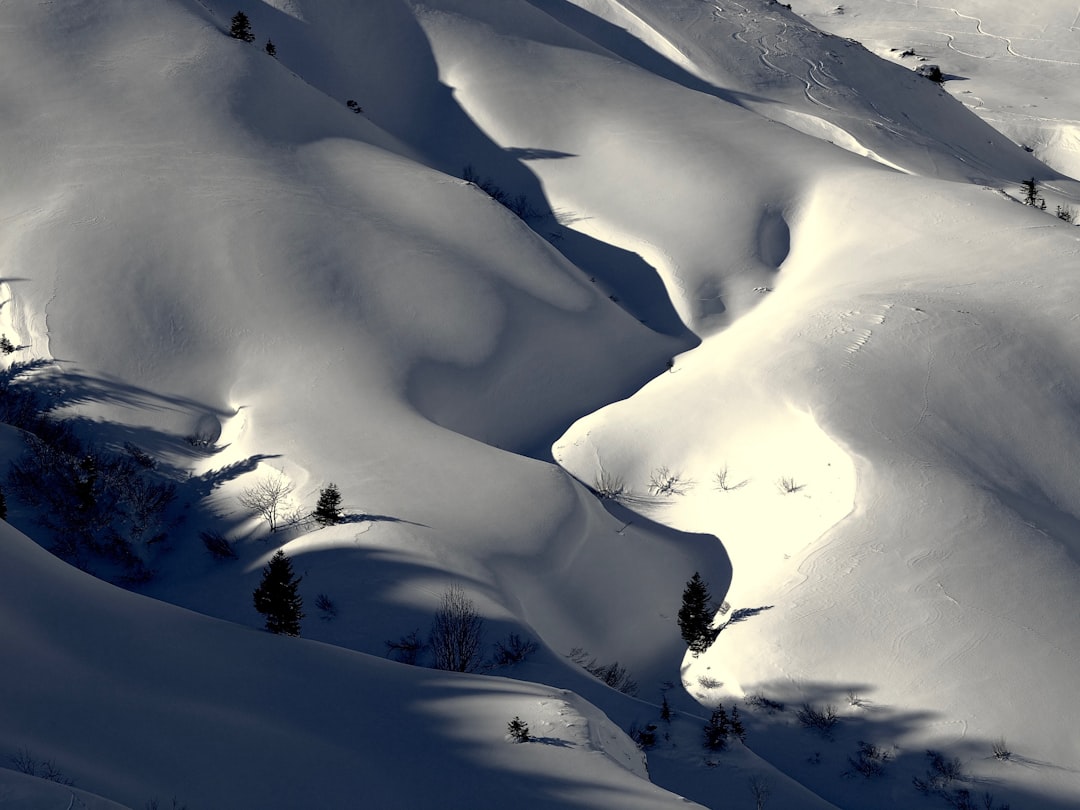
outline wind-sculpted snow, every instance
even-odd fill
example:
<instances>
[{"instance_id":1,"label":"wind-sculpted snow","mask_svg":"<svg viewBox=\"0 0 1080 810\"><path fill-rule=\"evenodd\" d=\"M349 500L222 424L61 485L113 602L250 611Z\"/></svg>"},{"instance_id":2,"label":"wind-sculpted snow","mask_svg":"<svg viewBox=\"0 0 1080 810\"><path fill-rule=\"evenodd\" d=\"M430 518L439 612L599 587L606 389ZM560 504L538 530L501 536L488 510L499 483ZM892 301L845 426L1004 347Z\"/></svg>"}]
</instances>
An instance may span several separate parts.
<instances>
[{"instance_id":1,"label":"wind-sculpted snow","mask_svg":"<svg viewBox=\"0 0 1080 810\"><path fill-rule=\"evenodd\" d=\"M1020 148L959 101L962 61L942 88L914 74L903 57L826 32L824 7L808 22L780 3L683 0L285 0L242 4L257 37L250 45L226 36L235 8L210 0L0 3L0 166L0 330L49 385L57 413L102 449L142 456L179 491L167 542L143 552L158 574L137 597L92 580L6 531L0 610L8 655L0 760L23 746L70 772L82 789L133 808L176 799L196 807L408 807L667 807L688 798L711 807L750 805L749 780L767 780L777 807L911 807L927 746L962 754L972 775L1018 807L1070 808L1080 794L1069 718L1080 640L1068 619L1076 597L1077 314L1076 231L1052 212L1080 201L1076 184L1037 160L1051 136ZM487 622L487 648L516 634L537 644L533 658L495 676L454 676L380 660L398 639L423 636L448 586L461 585ZM1059 41L972 11L888 4L907 20L954 21L949 44L972 58L1070 61ZM308 611L300 641L260 633L250 594L279 545L293 557ZM271 536L237 497L267 474L294 487L286 511L302 516L331 481L344 496L345 521L326 529L300 521ZM709 652L687 658L676 620L682 587L696 570L709 583L726 623ZM815 739L767 702L835 704L851 691L832 742ZM721 754L700 749L702 723L719 701L747 715L748 737ZM889 747L896 757L882 784L841 777L859 740ZM676 709L645 763L624 732L656 725L662 698ZM626 668L638 697L610 688L578 664ZM30 509L9 495L10 521L49 546ZM1022 179L1036 177L1047 211L1018 204ZM211 560L199 533L230 544L235 561ZM1017 753L1011 763L992 761L990 741L1004 735ZM519 714L536 741L512 744L506 725ZM2 458L21 452L17 432L3 430ZM871 16L861 2L850 7L852 25ZM1071 129L1051 127L1063 152Z\"/></svg>"}]
</instances>

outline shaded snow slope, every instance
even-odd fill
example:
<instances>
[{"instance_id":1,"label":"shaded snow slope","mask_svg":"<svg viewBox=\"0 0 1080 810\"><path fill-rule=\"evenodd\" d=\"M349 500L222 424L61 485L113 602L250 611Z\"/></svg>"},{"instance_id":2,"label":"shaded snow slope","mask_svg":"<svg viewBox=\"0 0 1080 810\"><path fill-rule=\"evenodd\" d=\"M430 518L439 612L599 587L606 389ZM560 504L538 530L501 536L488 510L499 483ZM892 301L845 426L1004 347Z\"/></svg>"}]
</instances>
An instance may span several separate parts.
<instances>
[{"instance_id":1,"label":"shaded snow slope","mask_svg":"<svg viewBox=\"0 0 1080 810\"><path fill-rule=\"evenodd\" d=\"M650 760L657 783L709 806L750 806L747 779L765 775L786 807L910 806L924 747L953 749L1017 806L1069 807L1080 794L1069 717L1080 639L1066 620L1076 599L1076 283L1076 230L1007 198L1025 176L1047 184L1050 207L1080 200L1077 187L908 66L815 27L778 3L671 0L242 1L258 39L249 46L225 35L234 6L208 0L78 2L0 6L2 332L61 376L64 413L111 447L134 441L183 484L168 549L146 551L160 574L145 593L218 618L209 620L92 582L8 532L4 628L20 667L0 675L20 699L2 743L30 746L69 768L83 788L131 806L172 794L198 806L347 806L361 793L382 806L483 806L659 807L678 800L644 782L641 758L617 728L655 721L662 689L681 714ZM443 674L381 662L386 640L425 627L449 584L461 583L500 639L515 631L538 641L537 658L509 675L555 686ZM789 703L837 701L860 691L833 743L808 739L790 716L748 713L748 743L712 761L699 750L701 723L714 704L761 691ZM273 537L237 503L245 487L278 470L294 487L292 507L310 509L325 483L340 486L350 521L331 528L295 527ZM278 639L219 620L258 626L250 596L266 560L282 544L304 577L307 641ZM738 615L707 654L687 659L675 619L684 582L697 570ZM884 786L840 778L857 741L869 737L897 753ZM572 649L627 666L641 687L637 701L606 687L565 659ZM208 528L234 541L238 562L212 562L197 537ZM514 713L547 740L517 747L502 739ZM987 742L1004 734L1018 759L994 771ZM244 778L218 767L225 751L250 750ZM312 606L321 592L341 606L337 620L320 621ZM605 478L632 488L619 502L593 497ZM421 784L398 765L420 761L436 776ZM12 522L32 529L34 516L13 503Z\"/></svg>"},{"instance_id":2,"label":"shaded snow slope","mask_svg":"<svg viewBox=\"0 0 1080 810\"><path fill-rule=\"evenodd\" d=\"M0 745L46 758L78 786L140 808L155 797L167 807L172 796L191 807L347 807L360 795L381 807L503 807L508 803L531 807L684 807L687 803L647 783L640 751L589 703L561 690L490 677L455 675L396 664L312 642L278 637L208 618L115 589L63 564L8 527L3 534L2 636L7 664L0 678L7 699ZM67 801L69 792L6 777L0 795L31 795L24 807L45 807L50 791ZM514 745L507 741L506 722L516 714L527 721L540 739L534 744Z\"/></svg>"}]
</instances>

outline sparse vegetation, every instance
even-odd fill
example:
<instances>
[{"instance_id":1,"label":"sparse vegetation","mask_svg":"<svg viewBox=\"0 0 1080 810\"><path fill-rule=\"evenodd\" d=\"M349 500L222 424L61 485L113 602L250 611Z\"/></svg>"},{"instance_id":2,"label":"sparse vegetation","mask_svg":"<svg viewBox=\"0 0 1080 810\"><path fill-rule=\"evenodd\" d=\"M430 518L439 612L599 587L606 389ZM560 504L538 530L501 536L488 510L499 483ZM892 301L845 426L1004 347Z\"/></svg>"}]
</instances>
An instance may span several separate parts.
<instances>
[{"instance_id":1,"label":"sparse vegetation","mask_svg":"<svg viewBox=\"0 0 1080 810\"><path fill-rule=\"evenodd\" d=\"M223 560L233 560L239 558L232 545L225 536L219 533L210 531L201 531L199 535L205 547L214 559Z\"/></svg>"},{"instance_id":2,"label":"sparse vegetation","mask_svg":"<svg viewBox=\"0 0 1080 810\"><path fill-rule=\"evenodd\" d=\"M5 334L0 334L0 350L4 355L8 355L16 351L16 348Z\"/></svg>"},{"instance_id":3,"label":"sparse vegetation","mask_svg":"<svg viewBox=\"0 0 1080 810\"><path fill-rule=\"evenodd\" d=\"M9 757L12 769L18 772L57 783L69 787L74 785L74 781L63 773L55 764L54 760L45 760L39 759L24 746Z\"/></svg>"},{"instance_id":4,"label":"sparse vegetation","mask_svg":"<svg viewBox=\"0 0 1080 810\"><path fill-rule=\"evenodd\" d=\"M508 732L513 742L518 743L522 743L530 741L531 737L527 723L521 720L520 716L515 716L508 724Z\"/></svg>"},{"instance_id":5,"label":"sparse vegetation","mask_svg":"<svg viewBox=\"0 0 1080 810\"><path fill-rule=\"evenodd\" d=\"M759 693L751 695L746 698L747 705L763 710L770 714L784 712L786 708L784 703L770 699Z\"/></svg>"},{"instance_id":6,"label":"sparse vegetation","mask_svg":"<svg viewBox=\"0 0 1080 810\"><path fill-rule=\"evenodd\" d=\"M1075 212L1071 207L1058 205L1055 213L1057 218L1067 223L1073 223L1075 219Z\"/></svg>"},{"instance_id":7,"label":"sparse vegetation","mask_svg":"<svg viewBox=\"0 0 1080 810\"><path fill-rule=\"evenodd\" d=\"M592 490L597 497L602 500L607 499L618 500L630 493L622 477L613 474L605 470L601 469L594 481Z\"/></svg>"},{"instance_id":8,"label":"sparse vegetation","mask_svg":"<svg viewBox=\"0 0 1080 810\"><path fill-rule=\"evenodd\" d=\"M653 471L650 476L649 493L655 496L679 496L684 495L695 485L693 481L685 478L678 472L673 472L666 466L661 466Z\"/></svg>"},{"instance_id":9,"label":"sparse vegetation","mask_svg":"<svg viewBox=\"0 0 1080 810\"><path fill-rule=\"evenodd\" d=\"M657 742L657 726L651 723L647 724L643 727L639 727L636 723L632 723L628 731L628 735L637 745L641 750L647 750L655 746Z\"/></svg>"},{"instance_id":10,"label":"sparse vegetation","mask_svg":"<svg viewBox=\"0 0 1080 810\"><path fill-rule=\"evenodd\" d=\"M847 758L854 774L859 774L868 779L880 776L884 773L885 765L891 758L890 752L872 743L859 741L856 756Z\"/></svg>"},{"instance_id":11,"label":"sparse vegetation","mask_svg":"<svg viewBox=\"0 0 1080 810\"><path fill-rule=\"evenodd\" d=\"M290 558L280 548L272 557L264 568L262 580L253 593L254 608L265 617L265 629L272 633L299 637L303 610L303 601L298 591L298 585L302 578L294 576Z\"/></svg>"},{"instance_id":12,"label":"sparse vegetation","mask_svg":"<svg viewBox=\"0 0 1080 810\"><path fill-rule=\"evenodd\" d=\"M267 522L271 533L276 532L288 514L288 500L295 486L285 477L283 470L279 470L274 474L267 474L255 484L243 490L239 498L241 506L257 514Z\"/></svg>"},{"instance_id":13,"label":"sparse vegetation","mask_svg":"<svg viewBox=\"0 0 1080 810\"><path fill-rule=\"evenodd\" d=\"M755 810L764 810L768 799L772 793L769 784L765 779L756 776L749 779L749 788L755 803Z\"/></svg>"},{"instance_id":14,"label":"sparse vegetation","mask_svg":"<svg viewBox=\"0 0 1080 810\"><path fill-rule=\"evenodd\" d=\"M999 761L1008 761L1012 758L1012 753L1004 738L1000 738L993 743L992 748L994 758Z\"/></svg>"},{"instance_id":15,"label":"sparse vegetation","mask_svg":"<svg viewBox=\"0 0 1080 810\"><path fill-rule=\"evenodd\" d=\"M426 649L427 645L420 635L419 628L414 630L395 641L389 640L384 642L387 649L387 657L402 663L410 665L416 665L422 652Z\"/></svg>"},{"instance_id":16,"label":"sparse vegetation","mask_svg":"<svg viewBox=\"0 0 1080 810\"><path fill-rule=\"evenodd\" d=\"M354 114L359 114L363 113L362 107L353 99L349 99L346 101L346 105Z\"/></svg>"},{"instance_id":17,"label":"sparse vegetation","mask_svg":"<svg viewBox=\"0 0 1080 810\"><path fill-rule=\"evenodd\" d=\"M744 487L749 483L749 479L736 480L731 477L728 466L726 464L721 470L714 475L714 488L719 491L728 492L740 489Z\"/></svg>"},{"instance_id":18,"label":"sparse vegetation","mask_svg":"<svg viewBox=\"0 0 1080 810\"><path fill-rule=\"evenodd\" d=\"M1046 208L1046 200L1040 196L1038 185L1036 178L1032 177L1021 182L1020 191L1022 195L1022 200L1025 205L1045 210Z\"/></svg>"},{"instance_id":19,"label":"sparse vegetation","mask_svg":"<svg viewBox=\"0 0 1080 810\"><path fill-rule=\"evenodd\" d=\"M726 749L730 736L741 740L745 739L745 729L738 715L737 708L733 708L730 716L721 703L713 711L703 730L704 734L703 744L708 750L719 751Z\"/></svg>"},{"instance_id":20,"label":"sparse vegetation","mask_svg":"<svg viewBox=\"0 0 1080 810\"><path fill-rule=\"evenodd\" d=\"M276 58L277 54L277 50L276 47L272 41L268 39L264 47L265 52L270 56Z\"/></svg>"},{"instance_id":21,"label":"sparse vegetation","mask_svg":"<svg viewBox=\"0 0 1080 810\"><path fill-rule=\"evenodd\" d=\"M530 203L526 194L511 195L498 186L491 178L482 178L470 163L463 168L462 178L465 182L470 183L485 193L493 200L506 208L521 219L526 220L536 218L540 214Z\"/></svg>"},{"instance_id":22,"label":"sparse vegetation","mask_svg":"<svg viewBox=\"0 0 1080 810\"><path fill-rule=\"evenodd\" d=\"M495 641L495 650L492 663L496 667L512 666L523 662L539 648L536 642L529 638L522 639L517 633L510 633L505 642Z\"/></svg>"},{"instance_id":23,"label":"sparse vegetation","mask_svg":"<svg viewBox=\"0 0 1080 810\"><path fill-rule=\"evenodd\" d=\"M320 611L320 618L325 621L329 621L337 617L338 613L338 609L336 604L329 596L324 593L320 593L316 597L314 604L316 609Z\"/></svg>"},{"instance_id":24,"label":"sparse vegetation","mask_svg":"<svg viewBox=\"0 0 1080 810\"><path fill-rule=\"evenodd\" d=\"M343 517L341 508L342 496L336 484L330 483L321 490L316 507L312 515L315 521L321 526L334 525L341 522Z\"/></svg>"},{"instance_id":25,"label":"sparse vegetation","mask_svg":"<svg viewBox=\"0 0 1080 810\"><path fill-rule=\"evenodd\" d=\"M783 494L791 494L796 493L805 488L805 484L801 484L791 477L782 477L776 481L777 486Z\"/></svg>"},{"instance_id":26,"label":"sparse vegetation","mask_svg":"<svg viewBox=\"0 0 1080 810\"><path fill-rule=\"evenodd\" d=\"M687 584L682 597L682 605L678 613L678 622L682 637L692 652L697 654L705 650L715 640L717 632L712 627L713 611L711 607L712 598L707 585L696 571Z\"/></svg>"},{"instance_id":27,"label":"sparse vegetation","mask_svg":"<svg viewBox=\"0 0 1080 810\"><path fill-rule=\"evenodd\" d=\"M232 17L229 34L231 37L249 43L254 41L255 37L251 29L251 24L249 19L245 13L239 11Z\"/></svg>"},{"instance_id":28,"label":"sparse vegetation","mask_svg":"<svg viewBox=\"0 0 1080 810\"><path fill-rule=\"evenodd\" d=\"M824 736L829 737L839 720L834 706L828 705L820 709L809 704L805 704L796 711L796 718L803 727L816 731Z\"/></svg>"},{"instance_id":29,"label":"sparse vegetation","mask_svg":"<svg viewBox=\"0 0 1080 810\"><path fill-rule=\"evenodd\" d=\"M444 593L430 629L428 644L433 654L434 668L461 672L475 672L480 668L483 643L484 621L477 612L474 604L461 586L453 584Z\"/></svg>"},{"instance_id":30,"label":"sparse vegetation","mask_svg":"<svg viewBox=\"0 0 1080 810\"><path fill-rule=\"evenodd\" d=\"M581 647L576 647L571 650L568 656L571 660L581 666L592 675L618 691L633 696L638 694L638 684L629 674L626 668L616 661L609 664L600 664Z\"/></svg>"}]
</instances>

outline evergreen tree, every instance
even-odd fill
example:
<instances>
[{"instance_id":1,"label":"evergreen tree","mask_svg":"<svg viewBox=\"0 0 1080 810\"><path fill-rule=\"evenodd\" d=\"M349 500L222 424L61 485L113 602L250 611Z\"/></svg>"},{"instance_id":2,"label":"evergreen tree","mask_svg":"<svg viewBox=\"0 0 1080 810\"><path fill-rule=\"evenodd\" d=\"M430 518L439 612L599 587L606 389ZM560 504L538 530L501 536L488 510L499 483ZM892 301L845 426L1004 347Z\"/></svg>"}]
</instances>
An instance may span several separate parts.
<instances>
[{"instance_id":1,"label":"evergreen tree","mask_svg":"<svg viewBox=\"0 0 1080 810\"><path fill-rule=\"evenodd\" d=\"M746 731L739 715L737 707L733 706L729 724L730 733L741 741L745 740Z\"/></svg>"},{"instance_id":2,"label":"evergreen tree","mask_svg":"<svg viewBox=\"0 0 1080 810\"><path fill-rule=\"evenodd\" d=\"M704 727L704 746L711 750L723 750L727 745L727 739L731 731L730 721L722 705L718 706L712 713L708 722Z\"/></svg>"},{"instance_id":3,"label":"evergreen tree","mask_svg":"<svg viewBox=\"0 0 1080 810\"><path fill-rule=\"evenodd\" d=\"M683 639L694 653L703 652L716 637L711 627L712 621L711 597L707 585L696 571L692 578L688 582L683 594L682 606L678 613L678 622Z\"/></svg>"},{"instance_id":4,"label":"evergreen tree","mask_svg":"<svg viewBox=\"0 0 1080 810\"><path fill-rule=\"evenodd\" d=\"M313 516L316 522L322 526L334 525L340 522L342 518L341 505L342 498L340 492L335 484L331 483L320 491L320 495Z\"/></svg>"},{"instance_id":5,"label":"evergreen tree","mask_svg":"<svg viewBox=\"0 0 1080 810\"><path fill-rule=\"evenodd\" d=\"M271 633L295 636L300 636L300 622L304 615L302 611L302 598L297 591L297 587L302 578L295 576L292 569L291 560L279 549L264 568L262 581L253 593L254 605L257 611L266 617L265 628Z\"/></svg>"},{"instance_id":6,"label":"evergreen tree","mask_svg":"<svg viewBox=\"0 0 1080 810\"><path fill-rule=\"evenodd\" d=\"M276 47L272 41L268 39L265 46L265 52L270 56L276 58L277 51Z\"/></svg>"},{"instance_id":7,"label":"evergreen tree","mask_svg":"<svg viewBox=\"0 0 1080 810\"><path fill-rule=\"evenodd\" d=\"M7 508L6 499L2 491L0 491L0 519L5 520L7 519Z\"/></svg>"},{"instance_id":8,"label":"evergreen tree","mask_svg":"<svg viewBox=\"0 0 1080 810\"><path fill-rule=\"evenodd\" d=\"M527 723L521 720L520 716L515 716L508 724L508 730L510 735L514 742L518 743L527 742L531 739L529 729Z\"/></svg>"},{"instance_id":9,"label":"evergreen tree","mask_svg":"<svg viewBox=\"0 0 1080 810\"><path fill-rule=\"evenodd\" d=\"M245 42L253 42L255 37L251 30L251 26L249 18L242 11L238 11L233 17L231 21L230 36Z\"/></svg>"},{"instance_id":10,"label":"evergreen tree","mask_svg":"<svg viewBox=\"0 0 1080 810\"><path fill-rule=\"evenodd\" d=\"M660 713L660 718L665 721L670 722L673 716L673 713L665 693L662 699L662 703Z\"/></svg>"},{"instance_id":11,"label":"evergreen tree","mask_svg":"<svg viewBox=\"0 0 1080 810\"><path fill-rule=\"evenodd\" d=\"M1046 210L1046 202L1039 194L1037 180L1033 177L1021 182L1021 192L1024 196L1023 203L1029 206L1039 208L1042 210Z\"/></svg>"}]
</instances>

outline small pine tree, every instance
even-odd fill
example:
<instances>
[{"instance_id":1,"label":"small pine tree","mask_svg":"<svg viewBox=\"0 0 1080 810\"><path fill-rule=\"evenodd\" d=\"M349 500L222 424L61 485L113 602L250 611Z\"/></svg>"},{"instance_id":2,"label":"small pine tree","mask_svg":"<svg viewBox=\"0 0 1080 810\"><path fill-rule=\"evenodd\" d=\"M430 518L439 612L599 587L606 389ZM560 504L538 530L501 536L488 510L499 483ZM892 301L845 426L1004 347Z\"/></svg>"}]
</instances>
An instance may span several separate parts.
<instances>
[{"instance_id":1,"label":"small pine tree","mask_svg":"<svg viewBox=\"0 0 1080 810\"><path fill-rule=\"evenodd\" d=\"M320 491L320 495L315 509L312 516L318 524L322 526L334 525L340 522L342 518L341 509L342 498L339 490L335 484L331 483Z\"/></svg>"},{"instance_id":2,"label":"small pine tree","mask_svg":"<svg viewBox=\"0 0 1080 810\"><path fill-rule=\"evenodd\" d=\"M248 43L253 42L255 37L251 30L251 26L249 18L242 11L238 11L233 17L231 21L230 36Z\"/></svg>"},{"instance_id":3,"label":"small pine tree","mask_svg":"<svg viewBox=\"0 0 1080 810\"><path fill-rule=\"evenodd\" d=\"M678 613L678 622L683 639L694 654L704 651L715 638L715 634L711 627L712 622L711 597L707 585L696 571L692 578L688 582L683 594L682 606Z\"/></svg>"},{"instance_id":4,"label":"small pine tree","mask_svg":"<svg viewBox=\"0 0 1080 810\"><path fill-rule=\"evenodd\" d=\"M528 742L531 739L529 729L526 722L522 721L519 716L515 716L508 724L508 730L512 740L516 743Z\"/></svg>"},{"instance_id":5,"label":"small pine tree","mask_svg":"<svg viewBox=\"0 0 1080 810\"><path fill-rule=\"evenodd\" d=\"M722 705L718 705L712 713L708 722L704 727L704 746L711 750L723 750L727 745L727 739L731 731L730 721L725 710Z\"/></svg>"},{"instance_id":6,"label":"small pine tree","mask_svg":"<svg viewBox=\"0 0 1080 810\"><path fill-rule=\"evenodd\" d=\"M304 615L302 611L303 601L297 590L301 578L294 575L289 557L280 548L264 568L262 581L253 593L254 607L266 618L265 629L272 633L295 636L300 636L300 623Z\"/></svg>"},{"instance_id":7,"label":"small pine tree","mask_svg":"<svg viewBox=\"0 0 1080 810\"><path fill-rule=\"evenodd\" d=\"M2 491L0 491L0 520L7 520L8 512L6 503L6 499Z\"/></svg>"},{"instance_id":8,"label":"small pine tree","mask_svg":"<svg viewBox=\"0 0 1080 810\"><path fill-rule=\"evenodd\" d=\"M665 694L663 694L662 703L660 711L660 718L666 722L670 722L673 716L672 710Z\"/></svg>"},{"instance_id":9,"label":"small pine tree","mask_svg":"<svg viewBox=\"0 0 1080 810\"><path fill-rule=\"evenodd\" d=\"M1039 191L1036 179L1034 177L1022 181L1020 190L1023 195L1023 201L1025 205L1039 208L1044 211L1046 207L1045 199L1039 196Z\"/></svg>"},{"instance_id":10,"label":"small pine tree","mask_svg":"<svg viewBox=\"0 0 1080 810\"><path fill-rule=\"evenodd\" d=\"M265 45L265 52L270 56L276 58L277 52L276 47L272 41L268 39Z\"/></svg>"},{"instance_id":11,"label":"small pine tree","mask_svg":"<svg viewBox=\"0 0 1080 810\"><path fill-rule=\"evenodd\" d=\"M745 740L746 731L739 715L737 707L733 706L730 718L729 725L731 735L735 737L741 741Z\"/></svg>"}]
</instances>

